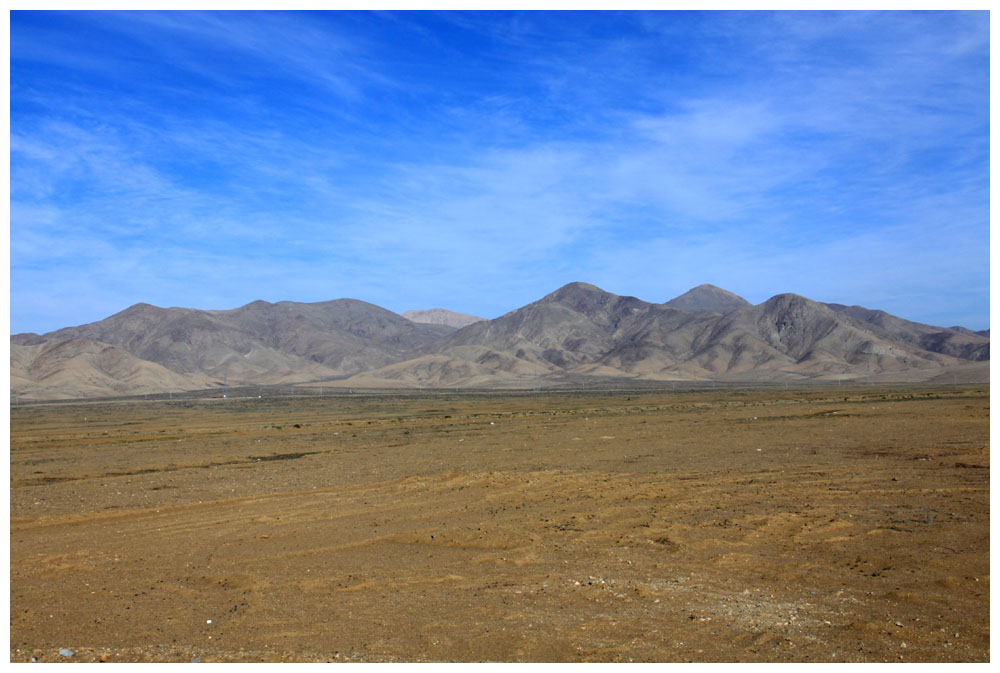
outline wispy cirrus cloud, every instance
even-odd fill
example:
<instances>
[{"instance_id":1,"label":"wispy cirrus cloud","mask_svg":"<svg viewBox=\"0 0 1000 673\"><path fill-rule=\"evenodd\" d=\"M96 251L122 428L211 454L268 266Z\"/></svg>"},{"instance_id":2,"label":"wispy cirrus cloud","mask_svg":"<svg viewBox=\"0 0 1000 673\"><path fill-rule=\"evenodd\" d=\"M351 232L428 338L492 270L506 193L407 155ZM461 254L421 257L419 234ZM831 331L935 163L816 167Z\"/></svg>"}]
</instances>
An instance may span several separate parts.
<instances>
[{"instance_id":1,"label":"wispy cirrus cloud","mask_svg":"<svg viewBox=\"0 0 1000 673\"><path fill-rule=\"evenodd\" d=\"M867 303L916 320L985 327L988 272L988 22L981 13L754 13L552 14L194 13L15 14L12 24L12 317L14 329L44 330L102 317L135 301L223 308L258 299L315 301L348 295L399 310L435 305L493 318L575 279L594 282L609 290L663 302L700 282L713 282L757 301L790 289L818 299ZM932 277L948 278L948 288L933 288Z\"/></svg>"}]
</instances>

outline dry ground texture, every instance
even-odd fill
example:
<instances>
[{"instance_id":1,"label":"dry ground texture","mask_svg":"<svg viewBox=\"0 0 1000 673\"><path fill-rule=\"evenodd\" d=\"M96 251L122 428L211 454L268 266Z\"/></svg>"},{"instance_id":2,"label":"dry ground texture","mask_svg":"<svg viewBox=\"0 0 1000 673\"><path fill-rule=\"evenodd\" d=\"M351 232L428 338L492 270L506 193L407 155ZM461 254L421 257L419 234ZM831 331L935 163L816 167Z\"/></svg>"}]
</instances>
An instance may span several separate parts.
<instances>
[{"instance_id":1,"label":"dry ground texture","mask_svg":"<svg viewBox=\"0 0 1000 673\"><path fill-rule=\"evenodd\" d=\"M204 661L989 661L989 389L981 386L512 394L343 395L23 405L11 408L11 661Z\"/></svg>"}]
</instances>

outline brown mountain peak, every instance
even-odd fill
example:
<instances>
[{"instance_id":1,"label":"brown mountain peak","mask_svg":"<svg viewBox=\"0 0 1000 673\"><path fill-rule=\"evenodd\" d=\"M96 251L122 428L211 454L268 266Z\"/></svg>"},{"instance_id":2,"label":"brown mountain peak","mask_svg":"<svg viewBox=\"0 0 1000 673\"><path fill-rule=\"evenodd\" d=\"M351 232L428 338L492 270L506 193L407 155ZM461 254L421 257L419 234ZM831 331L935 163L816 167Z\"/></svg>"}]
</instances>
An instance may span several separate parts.
<instances>
[{"instance_id":1,"label":"brown mountain peak","mask_svg":"<svg viewBox=\"0 0 1000 673\"><path fill-rule=\"evenodd\" d=\"M703 284L693 288L685 293L665 303L667 307L681 310L691 313L717 313L726 314L734 311L752 306L748 301L731 292L710 284Z\"/></svg>"},{"instance_id":2,"label":"brown mountain peak","mask_svg":"<svg viewBox=\"0 0 1000 673\"><path fill-rule=\"evenodd\" d=\"M618 296L607 292L596 286L588 283L576 281L567 284L563 286L546 296L541 301L550 300L562 300L569 297L604 295L611 297Z\"/></svg>"}]
</instances>

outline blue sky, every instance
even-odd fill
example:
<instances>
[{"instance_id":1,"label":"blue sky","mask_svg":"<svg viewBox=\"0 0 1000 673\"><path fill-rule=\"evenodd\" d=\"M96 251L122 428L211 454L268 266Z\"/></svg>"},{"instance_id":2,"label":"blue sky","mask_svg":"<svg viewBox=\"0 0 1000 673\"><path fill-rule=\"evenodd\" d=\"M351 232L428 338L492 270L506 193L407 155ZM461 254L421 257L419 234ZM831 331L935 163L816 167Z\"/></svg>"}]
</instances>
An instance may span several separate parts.
<instances>
[{"instance_id":1,"label":"blue sky","mask_svg":"<svg viewBox=\"0 0 1000 673\"><path fill-rule=\"evenodd\" d=\"M701 283L713 283L757 303L781 292L882 309L918 322L985 329L989 322L989 20L987 12L716 12L592 13L153 12L11 12L11 332L42 332L101 319L140 301L160 305L226 310L253 301L362 299L395 311L437 307L493 318L577 280L650 301L666 301Z\"/></svg>"}]
</instances>

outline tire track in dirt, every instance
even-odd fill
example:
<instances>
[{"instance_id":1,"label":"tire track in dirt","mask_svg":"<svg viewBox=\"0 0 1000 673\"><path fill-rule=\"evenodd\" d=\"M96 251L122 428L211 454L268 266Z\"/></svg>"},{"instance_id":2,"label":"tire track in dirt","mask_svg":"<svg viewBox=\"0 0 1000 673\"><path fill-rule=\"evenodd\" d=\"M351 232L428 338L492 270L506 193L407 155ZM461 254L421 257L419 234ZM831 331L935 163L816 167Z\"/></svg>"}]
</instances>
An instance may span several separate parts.
<instances>
[{"instance_id":1,"label":"tire track in dirt","mask_svg":"<svg viewBox=\"0 0 1000 673\"><path fill-rule=\"evenodd\" d=\"M334 442L328 434L290 440L273 454L313 453L296 459L175 472L172 485L151 474L19 487L11 525L11 658L23 658L24 646L70 647L140 660L196 653L219 660L486 661L647 661L972 660L988 657L988 469L955 468L954 462L988 465L988 452L966 438L963 418L952 432L947 405L916 432L890 414L901 447L889 455L863 454L877 410L840 417L794 403L773 411L781 428L837 423L844 438L818 433L790 439L764 434L750 421L729 424L743 434L708 433L686 423L692 415L711 417L714 407L674 409L665 404L600 416L591 402L584 413L504 418L505 426L467 428L439 439L400 435L414 423L385 421L382 429L333 448L308 442ZM110 483L132 502L162 486L151 505L95 512ZM205 459L258 454L228 442L191 448ZM31 499L53 499L48 509L31 510ZM724 418L747 413L742 407L723 407ZM963 455L939 466L938 451Z\"/></svg>"}]
</instances>

